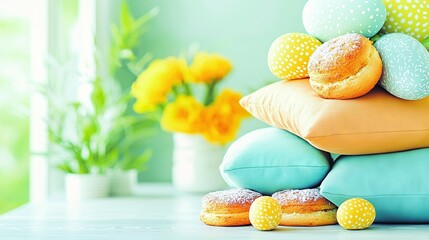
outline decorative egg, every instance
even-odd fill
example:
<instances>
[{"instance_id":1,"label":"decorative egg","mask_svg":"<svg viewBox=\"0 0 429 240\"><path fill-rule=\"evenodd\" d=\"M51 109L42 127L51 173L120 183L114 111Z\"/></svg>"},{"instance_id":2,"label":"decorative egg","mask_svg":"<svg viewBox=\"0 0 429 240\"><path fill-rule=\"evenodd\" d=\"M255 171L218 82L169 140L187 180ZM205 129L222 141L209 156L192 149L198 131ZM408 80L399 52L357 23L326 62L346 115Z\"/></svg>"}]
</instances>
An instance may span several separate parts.
<instances>
[{"instance_id":1,"label":"decorative egg","mask_svg":"<svg viewBox=\"0 0 429 240\"><path fill-rule=\"evenodd\" d=\"M317 47L322 43L315 38L306 34L300 33L289 33L281 36L274 41L269 49L268 58L268 65L272 73L279 78L287 80L292 79L299 79L308 77L307 65L310 57Z\"/></svg>"},{"instance_id":2,"label":"decorative egg","mask_svg":"<svg viewBox=\"0 0 429 240\"><path fill-rule=\"evenodd\" d=\"M386 10L382 0L309 0L306 4L303 11L303 20L304 26L308 33L313 36L324 42L347 33L359 33L369 38L377 34L384 24L386 17Z\"/></svg>"},{"instance_id":3,"label":"decorative egg","mask_svg":"<svg viewBox=\"0 0 429 240\"><path fill-rule=\"evenodd\" d=\"M279 225L282 215L282 211L279 203L272 197L264 196L265 197L260 197L255 200L252 204L249 211L249 218L251 223L256 229L265 231L275 229Z\"/></svg>"},{"instance_id":4,"label":"decorative egg","mask_svg":"<svg viewBox=\"0 0 429 240\"><path fill-rule=\"evenodd\" d=\"M383 0L386 7L387 12L387 16L386 21L382 29L384 32L389 33L398 32L407 34L415 38L421 42L429 36L429 0Z\"/></svg>"},{"instance_id":5,"label":"decorative egg","mask_svg":"<svg viewBox=\"0 0 429 240\"><path fill-rule=\"evenodd\" d=\"M374 45L378 51L383 61L383 72L379 84L391 94L400 98L410 100L416 100L424 98L429 95L429 53L422 44L412 37L401 33L393 33L382 36Z\"/></svg>"},{"instance_id":6,"label":"decorative egg","mask_svg":"<svg viewBox=\"0 0 429 240\"><path fill-rule=\"evenodd\" d=\"M353 198L347 200L341 204L337 211L337 220L340 225L344 228L350 230L358 230L367 228L372 225L375 219L376 213L375 209L372 204L368 201L364 199L358 198Z\"/></svg>"}]
</instances>

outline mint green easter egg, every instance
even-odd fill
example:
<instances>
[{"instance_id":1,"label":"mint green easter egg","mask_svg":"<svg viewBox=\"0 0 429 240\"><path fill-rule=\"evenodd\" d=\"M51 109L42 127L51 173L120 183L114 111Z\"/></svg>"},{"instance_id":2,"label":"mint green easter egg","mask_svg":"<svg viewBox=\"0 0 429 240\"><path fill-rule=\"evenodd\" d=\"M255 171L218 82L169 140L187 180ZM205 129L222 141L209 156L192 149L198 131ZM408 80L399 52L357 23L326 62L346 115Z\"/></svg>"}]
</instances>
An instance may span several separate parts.
<instances>
[{"instance_id":1,"label":"mint green easter egg","mask_svg":"<svg viewBox=\"0 0 429 240\"><path fill-rule=\"evenodd\" d=\"M417 100L429 96L429 53L421 43L412 37L408 35L400 33L393 33L382 36L374 45L382 58L383 64L383 72L379 84L391 94L400 98L410 100Z\"/></svg>"},{"instance_id":2,"label":"mint green easter egg","mask_svg":"<svg viewBox=\"0 0 429 240\"><path fill-rule=\"evenodd\" d=\"M375 35L382 27L386 19L386 9L382 1L383 0L309 0L306 4L303 11L303 21L306 31L311 35L319 39L320 41L325 42L333 38L349 33L359 33L369 38Z\"/></svg>"}]
</instances>

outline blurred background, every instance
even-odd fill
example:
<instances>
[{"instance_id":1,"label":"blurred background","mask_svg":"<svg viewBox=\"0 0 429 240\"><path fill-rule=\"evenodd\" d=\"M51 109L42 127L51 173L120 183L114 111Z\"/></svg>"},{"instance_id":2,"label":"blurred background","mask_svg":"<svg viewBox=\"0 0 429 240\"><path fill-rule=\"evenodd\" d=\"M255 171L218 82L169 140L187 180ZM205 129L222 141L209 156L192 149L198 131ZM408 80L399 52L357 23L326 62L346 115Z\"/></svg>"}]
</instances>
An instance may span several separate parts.
<instances>
[{"instance_id":1,"label":"blurred background","mask_svg":"<svg viewBox=\"0 0 429 240\"><path fill-rule=\"evenodd\" d=\"M268 50L273 40L286 32L305 32L300 16L306 0L285 1L281 0L139 0L105 0L17 0L11 1L1 0L0 17L0 104L1 108L0 123L0 214L32 200L43 200L53 192L61 190L63 185L62 174L54 165L53 148L48 140L49 118L56 115L49 106L53 105L46 93L37 91L39 84L48 82L52 85L66 86L67 92L54 100L57 105L68 95L77 96L85 90L70 69L75 68L82 72L97 68L101 76L110 76L118 85L122 92L129 92L131 85L136 79L136 72L142 69L146 60L176 56L191 50L200 50L219 53L231 61L233 69L221 86L235 89L243 94L247 94L275 80L267 66L266 59ZM163 131L155 123L148 126L154 131L153 135L132 148L148 148L153 150L153 156L147 161L145 170L139 174L139 182L170 182L173 144L171 134ZM125 34L115 37L115 26L124 28L124 3L132 17L147 16L147 20L139 27L138 41L127 46L117 41L120 37L131 38ZM247 119L243 123L238 135L266 126L254 119ZM130 100L125 114L134 116L131 106L134 100ZM91 61L95 53L96 61Z\"/></svg>"}]
</instances>

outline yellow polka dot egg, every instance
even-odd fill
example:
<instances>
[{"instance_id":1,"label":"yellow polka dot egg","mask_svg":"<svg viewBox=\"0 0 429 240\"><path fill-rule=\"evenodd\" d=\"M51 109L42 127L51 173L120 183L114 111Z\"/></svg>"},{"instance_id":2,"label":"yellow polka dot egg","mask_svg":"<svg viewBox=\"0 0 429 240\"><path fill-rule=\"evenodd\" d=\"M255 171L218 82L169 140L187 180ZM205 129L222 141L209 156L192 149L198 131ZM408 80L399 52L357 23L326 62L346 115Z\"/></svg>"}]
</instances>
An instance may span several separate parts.
<instances>
[{"instance_id":1,"label":"yellow polka dot egg","mask_svg":"<svg viewBox=\"0 0 429 240\"><path fill-rule=\"evenodd\" d=\"M315 38L309 35L301 33L289 33L281 36L274 41L269 49L268 58L268 65L271 72L278 78L286 80L306 78L308 77L308 72L307 67L310 56L313 54L317 47L321 45L321 42Z\"/></svg>"},{"instance_id":2,"label":"yellow polka dot egg","mask_svg":"<svg viewBox=\"0 0 429 240\"><path fill-rule=\"evenodd\" d=\"M350 230L359 230L367 228L372 225L375 219L376 213L375 209L372 204L368 201L364 199L358 198L353 198L346 201L341 204L337 211L337 220L340 225L344 228Z\"/></svg>"},{"instance_id":3,"label":"yellow polka dot egg","mask_svg":"<svg viewBox=\"0 0 429 240\"><path fill-rule=\"evenodd\" d=\"M426 39L429 35L429 0L383 0L384 5L385 4L387 12L387 16L386 21L382 29L384 32L391 33L395 32L407 34L415 38L421 42Z\"/></svg>"},{"instance_id":4,"label":"yellow polka dot egg","mask_svg":"<svg viewBox=\"0 0 429 240\"><path fill-rule=\"evenodd\" d=\"M279 224L282 216L281 208L279 204L274 198L265 196L264 197L260 197L255 200L252 204L250 208L249 216L251 224L257 229L263 231L272 230L276 228Z\"/></svg>"}]
</instances>

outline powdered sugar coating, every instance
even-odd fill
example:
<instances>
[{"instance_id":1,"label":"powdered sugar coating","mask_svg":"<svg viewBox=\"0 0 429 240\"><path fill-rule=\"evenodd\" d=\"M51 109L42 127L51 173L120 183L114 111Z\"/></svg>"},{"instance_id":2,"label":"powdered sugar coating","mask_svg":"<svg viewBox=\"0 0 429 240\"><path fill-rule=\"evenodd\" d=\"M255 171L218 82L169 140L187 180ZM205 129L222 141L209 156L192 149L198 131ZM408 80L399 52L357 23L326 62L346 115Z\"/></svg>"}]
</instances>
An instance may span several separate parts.
<instances>
[{"instance_id":1,"label":"powdered sugar coating","mask_svg":"<svg viewBox=\"0 0 429 240\"><path fill-rule=\"evenodd\" d=\"M251 203L257 198L262 196L263 195L259 193L248 189L238 188L240 189L233 189L221 191L214 192L206 194L203 198L203 204L207 203L208 202L213 202L223 204L246 204Z\"/></svg>"},{"instance_id":2,"label":"powdered sugar coating","mask_svg":"<svg viewBox=\"0 0 429 240\"><path fill-rule=\"evenodd\" d=\"M335 38L329 41L318 47L310 58L309 63L309 69L314 71L321 72L325 72L330 70L339 66L342 59L347 58L347 55L354 55L354 52L358 50L362 45L361 41L364 37L358 34L345 34L345 35Z\"/></svg>"},{"instance_id":3,"label":"powdered sugar coating","mask_svg":"<svg viewBox=\"0 0 429 240\"><path fill-rule=\"evenodd\" d=\"M274 193L272 197L278 201L280 205L285 205L292 201L297 201L300 203L306 203L312 201L316 201L321 198L323 198L323 197L320 193L319 189L315 188L311 189L295 190L286 190Z\"/></svg>"}]
</instances>

